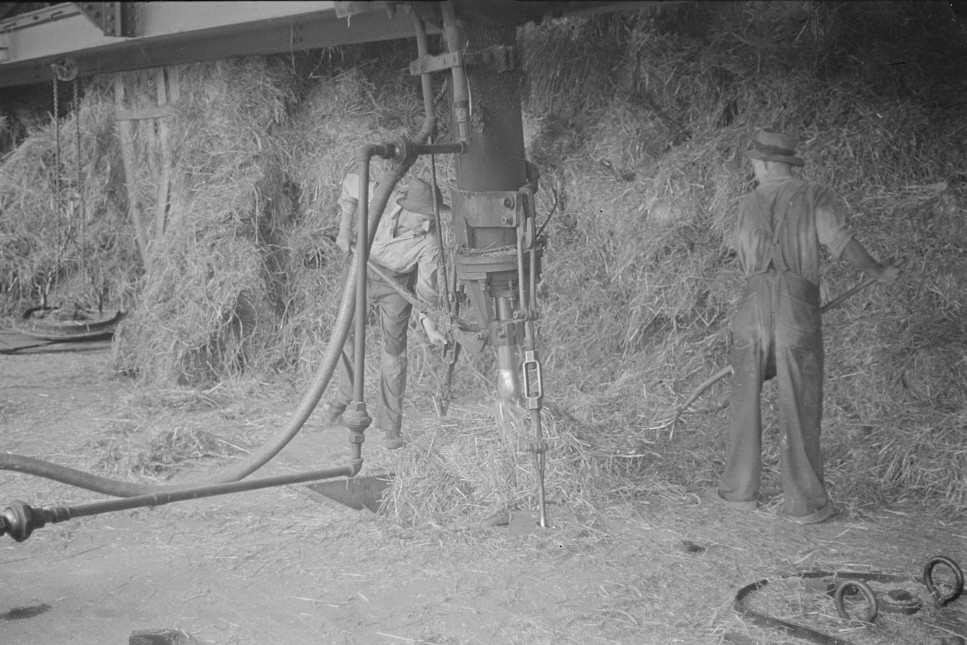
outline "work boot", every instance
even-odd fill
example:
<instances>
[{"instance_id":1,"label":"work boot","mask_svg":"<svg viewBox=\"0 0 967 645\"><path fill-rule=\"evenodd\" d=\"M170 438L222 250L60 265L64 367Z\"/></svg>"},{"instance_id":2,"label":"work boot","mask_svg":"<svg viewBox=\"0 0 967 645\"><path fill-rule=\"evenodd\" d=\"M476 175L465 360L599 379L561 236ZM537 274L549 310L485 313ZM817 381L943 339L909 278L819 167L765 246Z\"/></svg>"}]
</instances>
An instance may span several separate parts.
<instances>
[{"instance_id":1,"label":"work boot","mask_svg":"<svg viewBox=\"0 0 967 645\"><path fill-rule=\"evenodd\" d=\"M401 448L406 444L399 431L384 431L384 444L387 449L392 450L396 450Z\"/></svg>"},{"instance_id":2,"label":"work boot","mask_svg":"<svg viewBox=\"0 0 967 645\"><path fill-rule=\"evenodd\" d=\"M339 425L343 425L342 414L347 409L347 404L338 402L326 402L320 409L325 426L331 427Z\"/></svg>"},{"instance_id":3,"label":"work boot","mask_svg":"<svg viewBox=\"0 0 967 645\"><path fill-rule=\"evenodd\" d=\"M717 486L710 489L705 492L705 499L715 505L721 505L739 511L754 511L757 507L757 500L736 501L724 499L719 492Z\"/></svg>"},{"instance_id":4,"label":"work boot","mask_svg":"<svg viewBox=\"0 0 967 645\"><path fill-rule=\"evenodd\" d=\"M837 509L830 500L826 505L820 509L804 515L793 516L782 512L780 516L786 519L801 525L806 525L817 524L825 522L837 514Z\"/></svg>"}]
</instances>

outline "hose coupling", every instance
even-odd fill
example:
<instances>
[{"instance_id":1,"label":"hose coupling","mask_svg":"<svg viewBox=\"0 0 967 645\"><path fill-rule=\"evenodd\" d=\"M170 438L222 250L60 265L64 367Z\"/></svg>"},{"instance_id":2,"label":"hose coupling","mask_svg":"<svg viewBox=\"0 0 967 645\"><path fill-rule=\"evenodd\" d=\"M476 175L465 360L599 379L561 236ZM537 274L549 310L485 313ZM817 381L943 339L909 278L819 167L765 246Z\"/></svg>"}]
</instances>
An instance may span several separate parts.
<instances>
[{"instance_id":1,"label":"hose coupling","mask_svg":"<svg viewBox=\"0 0 967 645\"><path fill-rule=\"evenodd\" d=\"M355 434L361 435L372 423L372 418L368 415L365 402L359 401L353 401L348 405L346 409L342 414L343 424Z\"/></svg>"},{"instance_id":2,"label":"hose coupling","mask_svg":"<svg viewBox=\"0 0 967 645\"><path fill-rule=\"evenodd\" d=\"M0 535L8 534L17 542L24 542L35 529L42 528L47 522L45 515L40 509L35 509L21 501L15 499L0 515Z\"/></svg>"}]
</instances>

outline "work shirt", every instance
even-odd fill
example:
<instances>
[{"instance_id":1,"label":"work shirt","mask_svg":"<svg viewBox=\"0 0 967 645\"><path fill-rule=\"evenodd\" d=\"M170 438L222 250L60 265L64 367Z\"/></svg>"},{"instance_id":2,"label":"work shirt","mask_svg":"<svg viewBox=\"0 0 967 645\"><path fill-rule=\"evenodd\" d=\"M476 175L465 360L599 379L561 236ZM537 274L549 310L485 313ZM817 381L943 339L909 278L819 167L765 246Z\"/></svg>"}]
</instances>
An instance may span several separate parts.
<instances>
[{"instance_id":1,"label":"work shirt","mask_svg":"<svg viewBox=\"0 0 967 645\"><path fill-rule=\"evenodd\" d=\"M429 304L435 304L437 297L437 271L440 252L434 232L397 231L399 218L404 209L397 202L403 195L396 189L388 202L376 231L370 253L370 259L384 268L399 274L407 274L418 268L418 275L415 288L417 298ZM359 177L353 172L344 177L339 203L344 212L355 212L358 202ZM370 180L369 189L370 205L374 197L378 183Z\"/></svg>"},{"instance_id":2,"label":"work shirt","mask_svg":"<svg viewBox=\"0 0 967 645\"><path fill-rule=\"evenodd\" d=\"M833 259L837 259L853 236L846 224L844 214L836 207L829 192L817 184L792 177L778 177L764 180L753 192L745 196L740 205L734 240L740 267L746 276L768 271L771 258L773 233L780 227L775 251L784 267L776 266L777 270L785 269L815 285L819 285L821 256L818 245L824 246Z\"/></svg>"}]
</instances>

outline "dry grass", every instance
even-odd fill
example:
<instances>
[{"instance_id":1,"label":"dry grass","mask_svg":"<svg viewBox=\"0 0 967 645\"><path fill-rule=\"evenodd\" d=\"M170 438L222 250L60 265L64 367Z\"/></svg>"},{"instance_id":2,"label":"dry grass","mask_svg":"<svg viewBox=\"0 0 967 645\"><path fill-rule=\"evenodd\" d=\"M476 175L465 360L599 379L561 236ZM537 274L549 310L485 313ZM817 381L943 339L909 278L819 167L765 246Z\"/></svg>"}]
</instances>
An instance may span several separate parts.
<instances>
[{"instance_id":1,"label":"dry grass","mask_svg":"<svg viewBox=\"0 0 967 645\"><path fill-rule=\"evenodd\" d=\"M34 127L27 138L0 162L0 291L0 314L18 314L42 302L67 309L126 308L134 299L138 280L137 253L132 239L122 234L126 226L126 207L117 197L123 190L123 173L117 144L113 134L113 107L101 86L85 86L80 107L61 117L59 150L52 121Z\"/></svg>"},{"instance_id":2,"label":"dry grass","mask_svg":"<svg viewBox=\"0 0 967 645\"><path fill-rule=\"evenodd\" d=\"M280 304L268 279L268 253L290 212L275 151L281 145L276 133L295 97L294 78L282 65L255 58L184 67L180 71L182 93L171 128L174 186L167 225L162 233L156 231L139 306L120 329L115 349L117 367L155 384L206 385L244 370L248 365L269 362Z\"/></svg>"}]
</instances>

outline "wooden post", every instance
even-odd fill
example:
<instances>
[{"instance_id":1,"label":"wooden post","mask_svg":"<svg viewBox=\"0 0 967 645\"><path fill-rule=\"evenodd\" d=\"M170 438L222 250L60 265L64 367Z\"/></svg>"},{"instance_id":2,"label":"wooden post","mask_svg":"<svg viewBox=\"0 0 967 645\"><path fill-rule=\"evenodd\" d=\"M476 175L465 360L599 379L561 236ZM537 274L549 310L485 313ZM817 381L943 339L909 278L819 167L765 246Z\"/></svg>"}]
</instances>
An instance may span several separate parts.
<instances>
[{"instance_id":1,"label":"wooden post","mask_svg":"<svg viewBox=\"0 0 967 645\"><path fill-rule=\"evenodd\" d=\"M161 177L159 182L156 206L155 221L153 236L156 241L160 241L165 231L165 223L168 207L171 172L169 141L167 119L161 118L158 122L158 129L161 152ZM169 97L167 85L167 75L164 67L158 67L156 81L157 89L157 101L160 108L168 105Z\"/></svg>"},{"instance_id":2,"label":"wooden post","mask_svg":"<svg viewBox=\"0 0 967 645\"><path fill-rule=\"evenodd\" d=\"M149 259L147 238L141 218L137 195L137 181L130 121L118 119L117 124L125 176L125 182L128 198L128 206L129 216L135 231L135 239L143 265L146 269L149 265ZM115 78L115 104L116 110L119 114L123 111L124 103L124 86L121 74L117 74Z\"/></svg>"},{"instance_id":3,"label":"wooden post","mask_svg":"<svg viewBox=\"0 0 967 645\"><path fill-rule=\"evenodd\" d=\"M168 93L168 106L177 105L180 100L180 67L175 66L167 69ZM166 145L168 146L168 164L169 170L168 201L169 211L171 211L170 207L172 198L178 188L177 180L178 174L171 169L170 130L170 126L165 126L169 128L165 132ZM179 225L175 218L180 218L181 212L177 210L168 213L170 220L167 222L169 227ZM172 108L168 107L167 110L171 112Z\"/></svg>"}]
</instances>

